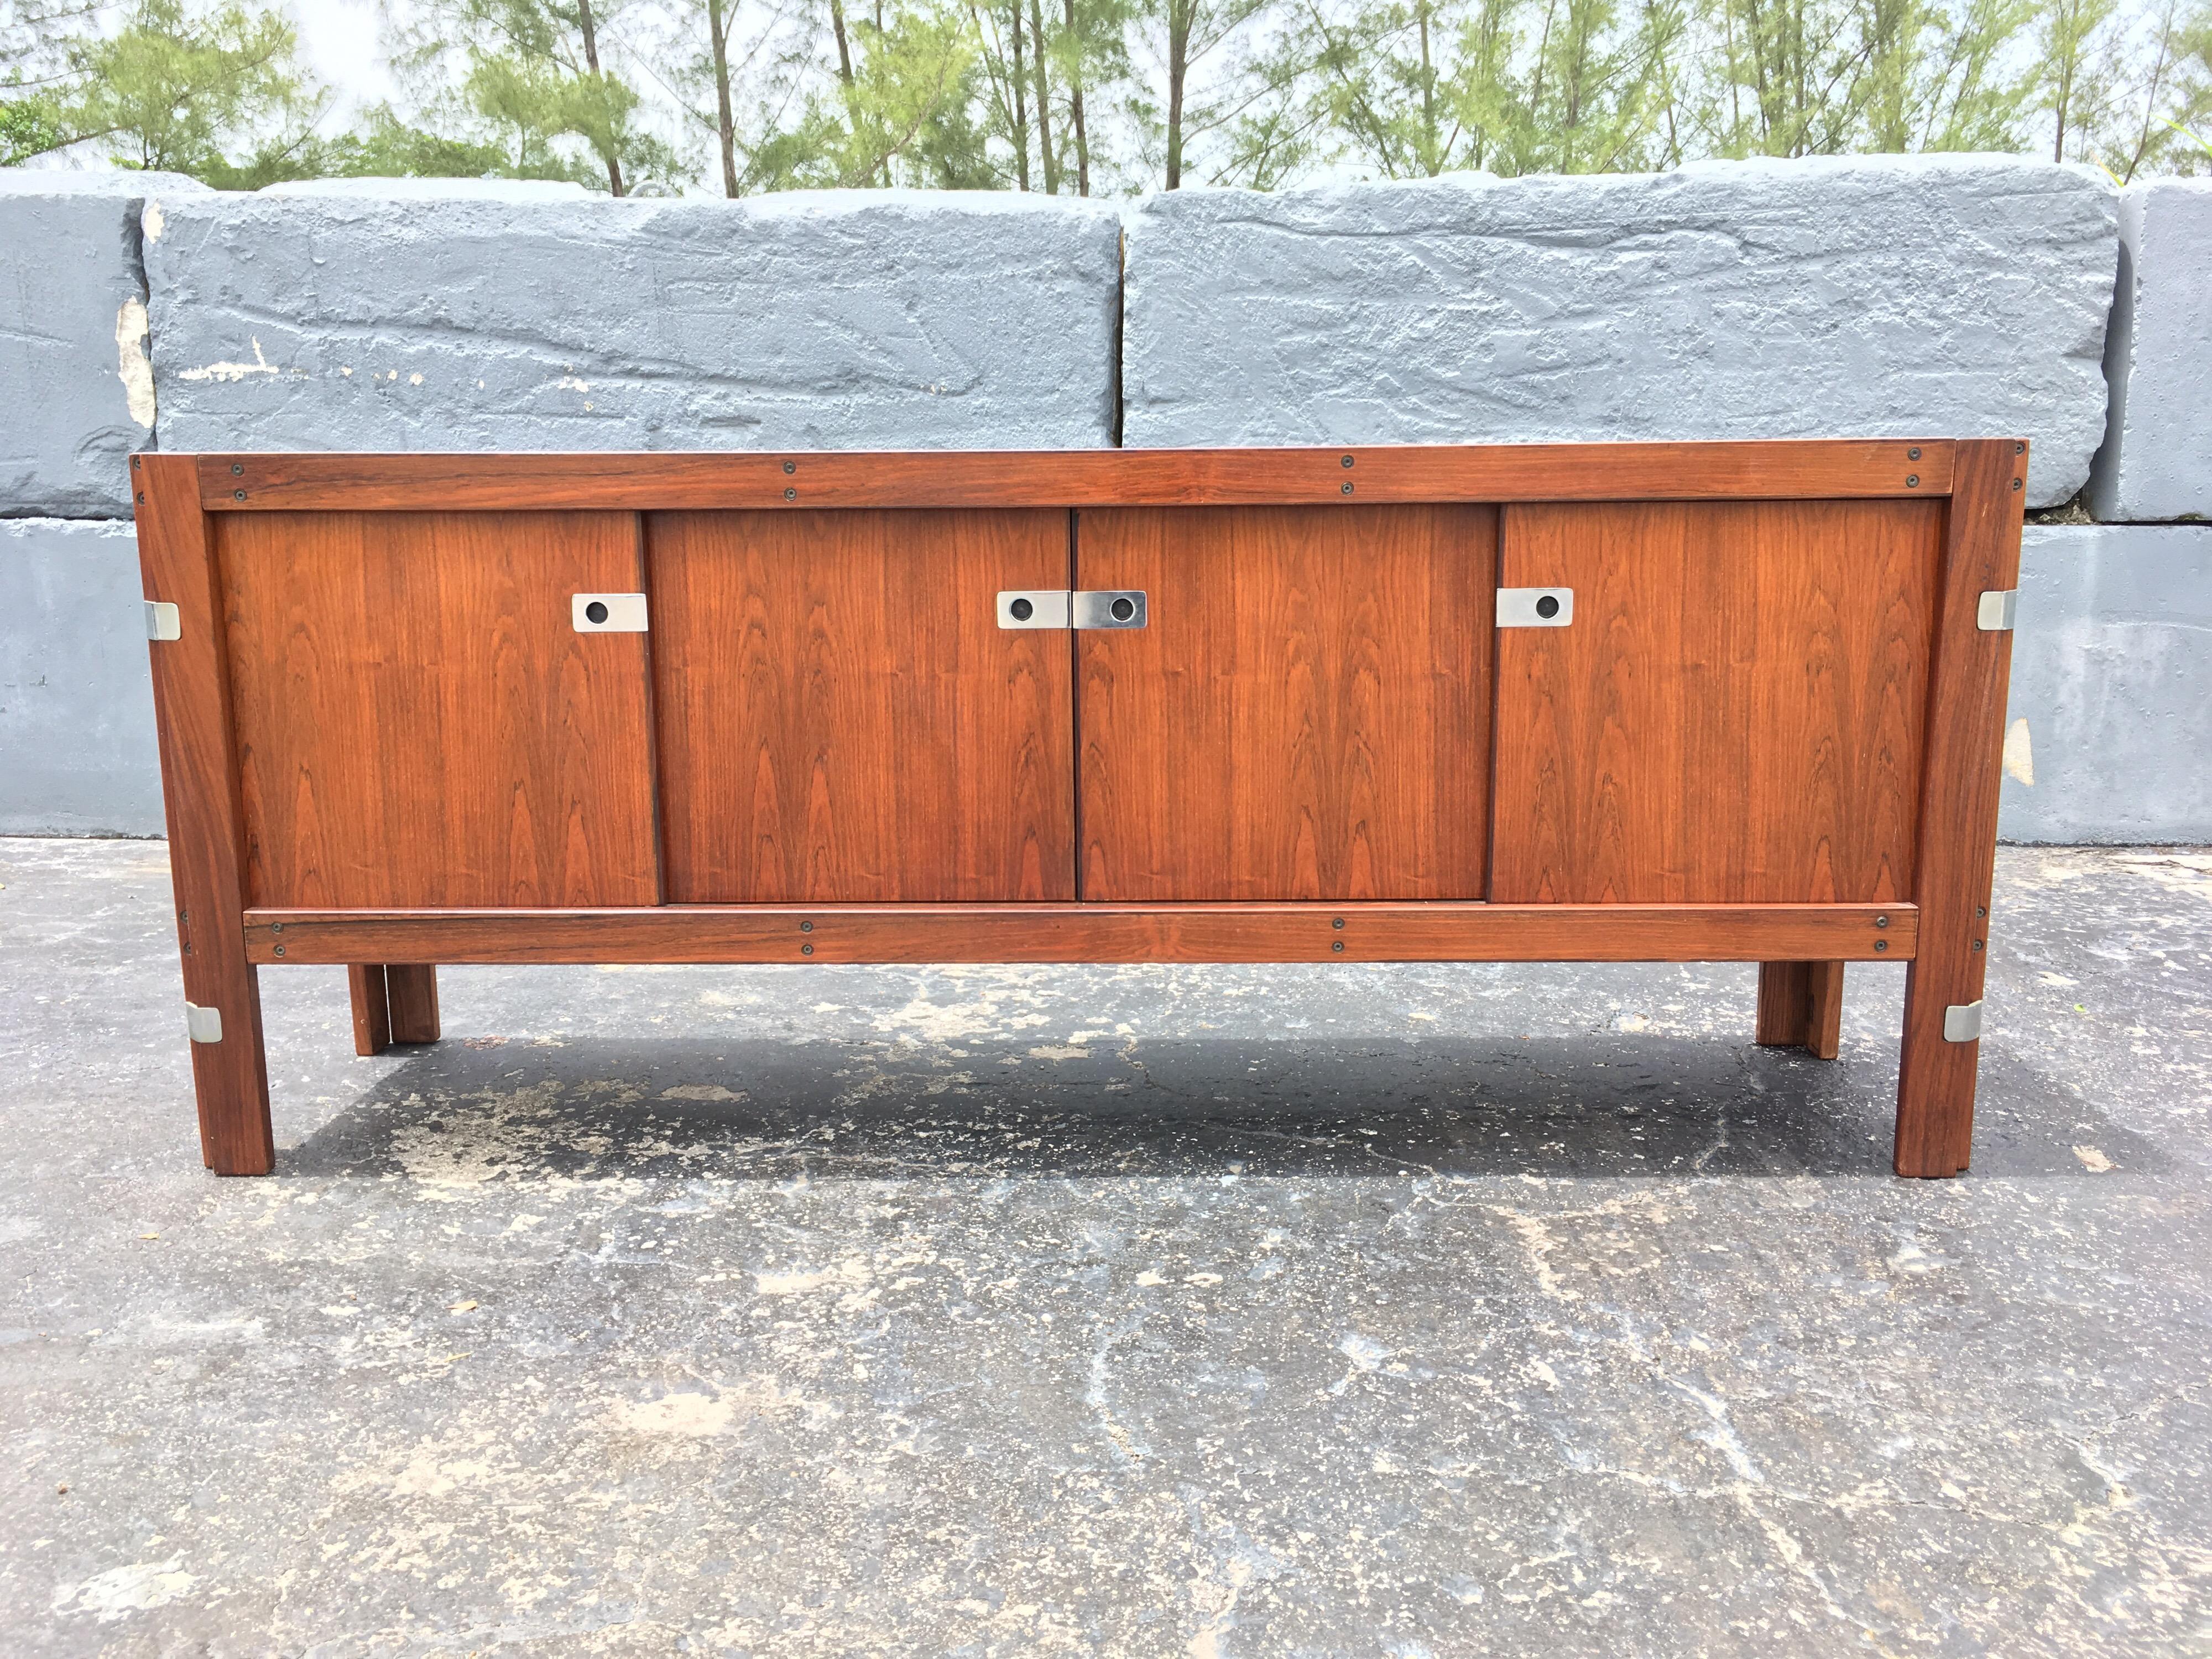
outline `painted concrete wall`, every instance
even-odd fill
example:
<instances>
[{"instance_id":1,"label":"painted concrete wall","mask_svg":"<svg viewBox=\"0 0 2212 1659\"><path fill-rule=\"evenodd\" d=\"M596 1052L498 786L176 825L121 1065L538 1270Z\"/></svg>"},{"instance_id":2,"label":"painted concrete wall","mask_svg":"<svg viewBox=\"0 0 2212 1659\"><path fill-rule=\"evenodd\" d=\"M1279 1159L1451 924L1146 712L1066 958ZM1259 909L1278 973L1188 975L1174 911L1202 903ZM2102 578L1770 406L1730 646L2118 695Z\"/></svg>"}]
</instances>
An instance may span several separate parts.
<instances>
[{"instance_id":1,"label":"painted concrete wall","mask_svg":"<svg viewBox=\"0 0 2212 1659\"><path fill-rule=\"evenodd\" d=\"M2031 526L2024 539L2008 713L2000 834L2019 842L2212 843L2212 526Z\"/></svg>"},{"instance_id":2,"label":"painted concrete wall","mask_svg":"<svg viewBox=\"0 0 2212 1659\"><path fill-rule=\"evenodd\" d=\"M1133 447L1871 435L2027 436L2032 507L2063 502L2081 489L2106 422L2101 357L2118 256L2114 191L2092 170L2003 157L1875 158L1707 164L1662 175L1496 179L1482 175L1285 191L1187 191L1146 198L1130 212L1124 349L1125 441Z\"/></svg>"},{"instance_id":3,"label":"painted concrete wall","mask_svg":"<svg viewBox=\"0 0 2212 1659\"><path fill-rule=\"evenodd\" d=\"M342 194L157 197L146 215L145 251L164 447L401 450L1098 447L1113 442L1120 222L1105 204L1010 193L797 192L740 201L509 199L410 192L404 200Z\"/></svg>"},{"instance_id":4,"label":"painted concrete wall","mask_svg":"<svg viewBox=\"0 0 2212 1659\"><path fill-rule=\"evenodd\" d=\"M113 172L72 173L0 169L0 516L120 517L128 515L125 457L150 445L155 418L155 390L146 351L146 289L140 254L140 211L148 190L208 194L196 181L172 174Z\"/></svg>"},{"instance_id":5,"label":"painted concrete wall","mask_svg":"<svg viewBox=\"0 0 2212 1659\"><path fill-rule=\"evenodd\" d=\"M163 828L149 668L135 535L128 522L43 519L0 519L0 834L160 835Z\"/></svg>"},{"instance_id":6,"label":"painted concrete wall","mask_svg":"<svg viewBox=\"0 0 2212 1659\"><path fill-rule=\"evenodd\" d=\"M2130 188L2122 198L2120 264L2105 362L2111 394L2106 440L2097 457L2089 495L2094 516L2106 520L2212 520L2212 179L2160 180Z\"/></svg>"},{"instance_id":7,"label":"painted concrete wall","mask_svg":"<svg viewBox=\"0 0 2212 1659\"><path fill-rule=\"evenodd\" d=\"M1202 191L1129 210L1125 338L1117 216L1100 206L890 193L725 204L622 203L467 181L407 181L218 197L180 180L0 173L0 832L154 834L161 823L134 556L122 479L149 389L161 447L1085 447L1111 442L1118 417L1133 443L2019 429L2035 440L2039 497L2078 487L2097 441L2100 510L2172 518L2212 477L2204 304L2212 257L2198 231L2204 189L2112 193L2075 171L2002 159L1711 168L1648 179L1444 182L1259 197ZM2028 535L2002 827L2008 839L2209 841L2211 530L2048 526ZM2100 363L2123 231L2130 251L2108 362L2129 386L2124 411L2108 423ZM133 332L129 306L143 300L151 340Z\"/></svg>"}]
</instances>

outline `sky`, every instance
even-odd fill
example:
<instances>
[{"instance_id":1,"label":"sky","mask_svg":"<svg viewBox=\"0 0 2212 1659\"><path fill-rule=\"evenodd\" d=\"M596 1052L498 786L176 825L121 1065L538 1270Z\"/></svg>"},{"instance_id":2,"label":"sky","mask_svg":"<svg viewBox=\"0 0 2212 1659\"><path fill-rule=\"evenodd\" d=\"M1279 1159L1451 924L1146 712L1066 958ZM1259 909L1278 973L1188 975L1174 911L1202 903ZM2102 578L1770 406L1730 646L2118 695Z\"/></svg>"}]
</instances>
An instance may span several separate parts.
<instances>
[{"instance_id":1,"label":"sky","mask_svg":"<svg viewBox=\"0 0 2212 1659\"><path fill-rule=\"evenodd\" d=\"M289 10L297 26L302 54L318 78L338 94L324 124L325 131L343 131L360 108L394 97L396 91L380 46L380 16L375 0L292 0Z\"/></svg>"}]
</instances>

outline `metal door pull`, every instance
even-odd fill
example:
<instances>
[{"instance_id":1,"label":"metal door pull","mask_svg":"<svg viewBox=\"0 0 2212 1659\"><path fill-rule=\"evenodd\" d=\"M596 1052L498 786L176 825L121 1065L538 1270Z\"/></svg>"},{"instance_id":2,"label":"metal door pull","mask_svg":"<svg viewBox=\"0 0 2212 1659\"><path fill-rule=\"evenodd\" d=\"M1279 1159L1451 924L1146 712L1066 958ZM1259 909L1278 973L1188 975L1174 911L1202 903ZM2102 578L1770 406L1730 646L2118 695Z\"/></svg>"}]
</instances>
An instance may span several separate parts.
<instances>
[{"instance_id":1,"label":"metal door pull","mask_svg":"<svg viewBox=\"0 0 2212 1659\"><path fill-rule=\"evenodd\" d=\"M1571 624L1573 613L1573 589L1567 587L1501 587L1497 591L1496 621L1497 627L1565 627Z\"/></svg>"},{"instance_id":2,"label":"metal door pull","mask_svg":"<svg viewBox=\"0 0 2212 1659\"><path fill-rule=\"evenodd\" d=\"M1139 629L1147 624L1147 595L1142 591L1007 590L998 592L996 602L997 623L1001 629Z\"/></svg>"},{"instance_id":3,"label":"metal door pull","mask_svg":"<svg viewBox=\"0 0 2212 1659\"><path fill-rule=\"evenodd\" d=\"M642 593L578 593L572 597L572 621L576 632L648 632L647 596Z\"/></svg>"}]
</instances>

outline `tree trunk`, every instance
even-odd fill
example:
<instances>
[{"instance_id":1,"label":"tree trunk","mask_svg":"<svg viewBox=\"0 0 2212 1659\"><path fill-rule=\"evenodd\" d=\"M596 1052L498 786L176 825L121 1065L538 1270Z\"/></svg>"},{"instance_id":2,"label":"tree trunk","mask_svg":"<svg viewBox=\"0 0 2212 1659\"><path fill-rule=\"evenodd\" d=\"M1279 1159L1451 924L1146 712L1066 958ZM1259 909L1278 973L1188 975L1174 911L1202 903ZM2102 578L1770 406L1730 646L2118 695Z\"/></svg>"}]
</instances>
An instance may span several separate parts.
<instances>
[{"instance_id":1,"label":"tree trunk","mask_svg":"<svg viewBox=\"0 0 2212 1659\"><path fill-rule=\"evenodd\" d=\"M1182 158L1182 118L1189 39L1196 0L1168 0L1168 72L1169 76L1165 189L1172 191L1180 187Z\"/></svg>"},{"instance_id":2,"label":"tree trunk","mask_svg":"<svg viewBox=\"0 0 2212 1659\"><path fill-rule=\"evenodd\" d=\"M727 35L723 19L723 0L708 0L712 53L718 103L718 132L726 196L734 199L739 193L734 153L734 131L727 50Z\"/></svg>"},{"instance_id":3,"label":"tree trunk","mask_svg":"<svg viewBox=\"0 0 2212 1659\"><path fill-rule=\"evenodd\" d=\"M1011 0L1012 20L1012 83L1015 106L1013 139L1017 157L1018 188L1024 192L1030 189L1028 148L1028 125L1023 35L1022 0Z\"/></svg>"},{"instance_id":4,"label":"tree trunk","mask_svg":"<svg viewBox=\"0 0 2212 1659\"><path fill-rule=\"evenodd\" d=\"M1090 195L1089 159L1083 97L1080 47L1076 33L1077 23L1075 0L1064 0L1065 17L1071 40L1076 40L1076 67L1071 76L1070 96L1070 112L1077 153L1079 195L1086 198Z\"/></svg>"},{"instance_id":5,"label":"tree trunk","mask_svg":"<svg viewBox=\"0 0 2212 1659\"><path fill-rule=\"evenodd\" d=\"M1060 192L1060 168L1053 146L1049 103L1049 86L1046 32L1043 24L1040 0L1030 0L1030 13L1034 53L1040 155L1045 191L1050 195Z\"/></svg>"},{"instance_id":6,"label":"tree trunk","mask_svg":"<svg viewBox=\"0 0 2212 1659\"><path fill-rule=\"evenodd\" d=\"M587 67L594 77L601 73L596 40L596 30L589 0L579 0L579 15ZM610 179L611 196L621 198L626 193L618 157L610 153L605 159Z\"/></svg>"},{"instance_id":7,"label":"tree trunk","mask_svg":"<svg viewBox=\"0 0 2212 1659\"><path fill-rule=\"evenodd\" d=\"M839 62L841 82L848 88L854 83L854 73L846 22L842 0L830 0L830 13Z\"/></svg>"}]
</instances>

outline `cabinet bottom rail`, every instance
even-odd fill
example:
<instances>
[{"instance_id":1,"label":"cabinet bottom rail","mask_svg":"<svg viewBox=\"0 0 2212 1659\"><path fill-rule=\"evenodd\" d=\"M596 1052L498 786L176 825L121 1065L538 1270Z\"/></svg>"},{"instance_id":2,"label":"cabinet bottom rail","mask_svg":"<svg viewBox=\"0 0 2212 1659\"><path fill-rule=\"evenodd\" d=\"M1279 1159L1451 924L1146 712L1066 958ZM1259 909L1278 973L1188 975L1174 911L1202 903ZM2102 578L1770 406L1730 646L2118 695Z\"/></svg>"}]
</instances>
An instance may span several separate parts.
<instances>
[{"instance_id":1,"label":"cabinet bottom rail","mask_svg":"<svg viewBox=\"0 0 2212 1659\"><path fill-rule=\"evenodd\" d=\"M626 908L354 910L252 908L243 913L246 957L252 964L473 963L665 964L1010 963L1589 962L1912 961L1919 915L1914 904L1586 905L1366 902L1338 905L1301 903L1045 903L836 905L674 905Z\"/></svg>"}]
</instances>

